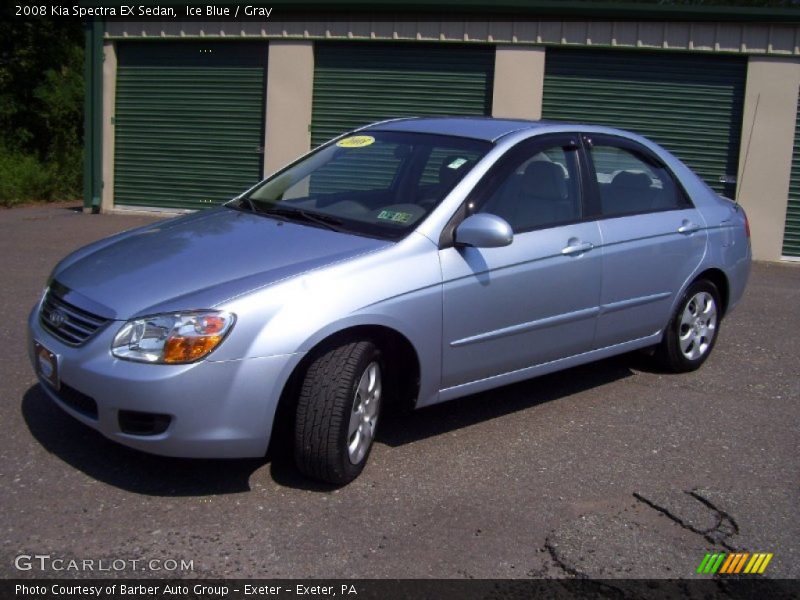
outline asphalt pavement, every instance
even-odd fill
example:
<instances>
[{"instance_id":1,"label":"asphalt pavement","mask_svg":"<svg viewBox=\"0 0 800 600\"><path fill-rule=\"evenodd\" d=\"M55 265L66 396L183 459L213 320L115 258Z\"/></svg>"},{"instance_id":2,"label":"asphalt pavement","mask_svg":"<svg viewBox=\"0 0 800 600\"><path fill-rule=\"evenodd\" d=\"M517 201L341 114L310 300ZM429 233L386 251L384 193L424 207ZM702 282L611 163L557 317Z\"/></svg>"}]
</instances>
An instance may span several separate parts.
<instances>
[{"instance_id":1,"label":"asphalt pavement","mask_svg":"<svg viewBox=\"0 0 800 600\"><path fill-rule=\"evenodd\" d=\"M114 444L59 410L39 388L27 358L25 321L53 266L71 250L112 233L152 221L151 216L83 215L72 204L0 209L0 383L2 391L0 409L0 573L1 577L126 576L390 578L691 577L707 552L773 552L765 577L800 577L800 451L800 265L755 264L746 297L724 322L715 352L699 372L682 375L659 374L642 355L626 355L408 414L393 414L382 423L369 464L357 481L338 489L308 483L295 472L289 460L198 461L149 456ZM94 560L95 571L42 569L17 557L37 554L61 560Z\"/></svg>"}]
</instances>

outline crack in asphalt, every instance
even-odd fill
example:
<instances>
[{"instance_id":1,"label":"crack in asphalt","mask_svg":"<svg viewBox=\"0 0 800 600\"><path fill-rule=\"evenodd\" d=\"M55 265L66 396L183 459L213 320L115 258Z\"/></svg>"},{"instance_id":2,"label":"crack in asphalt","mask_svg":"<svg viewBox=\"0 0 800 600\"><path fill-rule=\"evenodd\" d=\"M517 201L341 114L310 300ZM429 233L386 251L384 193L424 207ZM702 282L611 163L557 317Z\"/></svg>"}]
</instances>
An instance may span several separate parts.
<instances>
[{"instance_id":1,"label":"crack in asphalt","mask_svg":"<svg viewBox=\"0 0 800 600\"><path fill-rule=\"evenodd\" d=\"M570 565L566 561L560 557L556 548L548 537L545 541L544 547L555 564L560 569L565 573L578 579L591 581L590 589L592 598L621 600L625 599L636 600L645 600L646 596L641 595L629 588L622 586L618 586L608 581L601 581L594 579ZM583 589L584 597L589 597L588 590Z\"/></svg>"},{"instance_id":2,"label":"crack in asphalt","mask_svg":"<svg viewBox=\"0 0 800 600\"><path fill-rule=\"evenodd\" d=\"M610 583L593 580L592 585L595 598L632 599L638 599L643 597L631 594L630 590L625 590ZM588 575L571 566L560 557L557 550L548 536L545 541L544 547L557 568L561 569L565 573L570 575L578 579L587 580L591 579Z\"/></svg>"},{"instance_id":3,"label":"crack in asphalt","mask_svg":"<svg viewBox=\"0 0 800 600\"><path fill-rule=\"evenodd\" d=\"M636 501L641 503L664 515L671 521L686 530L701 536L710 544L720 546L731 552L741 551L733 543L731 538L739 534L739 526L734 517L719 507L695 488L683 492L710 510L713 516L713 524L706 528L701 528L689 522L668 507L646 497L637 491L632 493ZM544 548L552 562L554 567L562 572L564 576L582 580L592 579L591 575L581 570L573 561L561 556L557 544L549 534L544 541ZM614 596L631 597L631 590L619 588L612 585L604 585L604 591Z\"/></svg>"},{"instance_id":4,"label":"crack in asphalt","mask_svg":"<svg viewBox=\"0 0 800 600\"><path fill-rule=\"evenodd\" d=\"M711 510L716 518L713 526L706 529L700 529L686 522L667 508L645 497L637 492L633 492L633 496L639 501L659 512L667 517L682 528L702 536L710 543L714 545L719 545L732 552L736 552L741 549L728 543L728 539L739 533L739 526L732 516L712 503L709 499L701 495L697 489L684 492Z\"/></svg>"},{"instance_id":5,"label":"crack in asphalt","mask_svg":"<svg viewBox=\"0 0 800 600\"><path fill-rule=\"evenodd\" d=\"M584 574L568 564L559 556L556 548L552 544L549 535L545 540L544 547L555 564L559 568L566 573L576 578L587 579L588 575Z\"/></svg>"}]
</instances>

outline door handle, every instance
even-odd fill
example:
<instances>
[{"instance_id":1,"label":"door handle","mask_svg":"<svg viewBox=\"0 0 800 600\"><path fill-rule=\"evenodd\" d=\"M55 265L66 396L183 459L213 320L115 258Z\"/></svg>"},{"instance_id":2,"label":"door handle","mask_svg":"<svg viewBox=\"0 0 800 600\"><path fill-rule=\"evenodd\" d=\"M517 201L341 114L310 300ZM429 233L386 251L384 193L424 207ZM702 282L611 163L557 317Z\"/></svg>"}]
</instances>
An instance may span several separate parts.
<instances>
[{"instance_id":1,"label":"door handle","mask_svg":"<svg viewBox=\"0 0 800 600\"><path fill-rule=\"evenodd\" d=\"M680 226L677 231L682 234L689 234L694 232L701 228L700 226L694 223L684 219L681 226Z\"/></svg>"},{"instance_id":2,"label":"door handle","mask_svg":"<svg viewBox=\"0 0 800 600\"><path fill-rule=\"evenodd\" d=\"M583 243L576 239L572 239L568 241L568 245L561 251L562 255L572 255L581 254L588 251L592 250L595 246L589 242Z\"/></svg>"}]
</instances>

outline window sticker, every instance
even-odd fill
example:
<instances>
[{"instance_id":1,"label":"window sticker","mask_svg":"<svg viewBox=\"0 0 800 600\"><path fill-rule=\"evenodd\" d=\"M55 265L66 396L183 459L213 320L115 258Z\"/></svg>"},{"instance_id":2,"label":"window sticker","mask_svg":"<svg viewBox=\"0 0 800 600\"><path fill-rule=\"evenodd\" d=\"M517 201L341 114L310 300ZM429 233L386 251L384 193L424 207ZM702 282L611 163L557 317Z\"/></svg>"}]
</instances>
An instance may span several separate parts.
<instances>
[{"instance_id":1,"label":"window sticker","mask_svg":"<svg viewBox=\"0 0 800 600\"><path fill-rule=\"evenodd\" d=\"M468 162L467 159L463 158L457 158L454 160L449 164L448 163L448 168L453 169L457 169L467 162Z\"/></svg>"},{"instance_id":2,"label":"window sticker","mask_svg":"<svg viewBox=\"0 0 800 600\"><path fill-rule=\"evenodd\" d=\"M351 136L341 140L336 143L336 147L349 148L359 148L369 146L375 142L375 138L371 136L363 135Z\"/></svg>"},{"instance_id":3,"label":"window sticker","mask_svg":"<svg viewBox=\"0 0 800 600\"><path fill-rule=\"evenodd\" d=\"M407 223L413 217L412 213L400 212L386 210L382 210L378 215L377 218L383 220L387 220L398 223Z\"/></svg>"}]
</instances>

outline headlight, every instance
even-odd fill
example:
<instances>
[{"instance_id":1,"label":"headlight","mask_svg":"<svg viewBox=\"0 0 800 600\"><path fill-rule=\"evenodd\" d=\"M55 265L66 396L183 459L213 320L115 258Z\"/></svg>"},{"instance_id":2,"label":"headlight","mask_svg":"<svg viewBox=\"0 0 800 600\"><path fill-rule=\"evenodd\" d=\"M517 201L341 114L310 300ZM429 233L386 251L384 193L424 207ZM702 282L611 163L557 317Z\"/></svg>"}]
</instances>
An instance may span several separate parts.
<instances>
[{"instance_id":1,"label":"headlight","mask_svg":"<svg viewBox=\"0 0 800 600\"><path fill-rule=\"evenodd\" d=\"M202 359L215 349L223 340L232 327L236 316L228 312L212 311L195 311L183 313L156 315L128 321L117 334L112 344L112 354L116 357L140 362L178 364L189 363Z\"/></svg>"}]
</instances>

